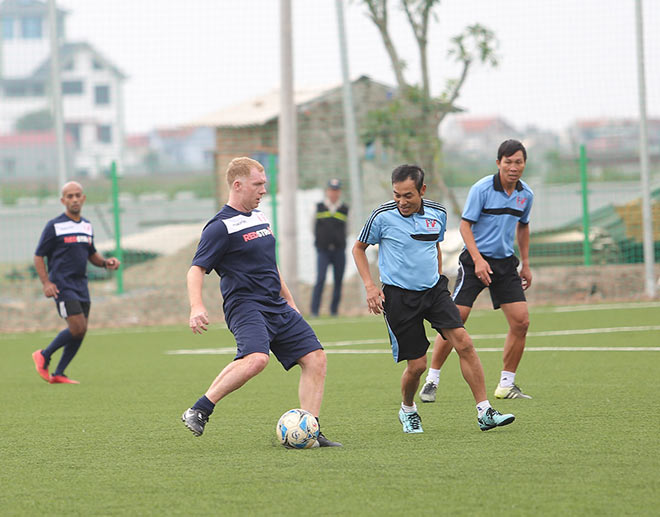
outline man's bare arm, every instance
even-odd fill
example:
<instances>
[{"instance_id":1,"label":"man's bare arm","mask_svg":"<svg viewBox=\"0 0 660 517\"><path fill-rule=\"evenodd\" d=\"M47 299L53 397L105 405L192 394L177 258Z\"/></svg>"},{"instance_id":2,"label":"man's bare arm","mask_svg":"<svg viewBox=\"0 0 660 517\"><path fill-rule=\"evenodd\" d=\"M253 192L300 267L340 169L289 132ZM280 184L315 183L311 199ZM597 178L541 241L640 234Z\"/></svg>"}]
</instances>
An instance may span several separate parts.
<instances>
[{"instance_id":1,"label":"man's bare arm","mask_svg":"<svg viewBox=\"0 0 660 517\"><path fill-rule=\"evenodd\" d=\"M192 265L187 274L187 287L189 300L191 309L190 314L189 325L193 333L200 334L208 329L209 319L208 314L203 303L202 292L203 283L206 272L201 266Z\"/></svg>"}]
</instances>

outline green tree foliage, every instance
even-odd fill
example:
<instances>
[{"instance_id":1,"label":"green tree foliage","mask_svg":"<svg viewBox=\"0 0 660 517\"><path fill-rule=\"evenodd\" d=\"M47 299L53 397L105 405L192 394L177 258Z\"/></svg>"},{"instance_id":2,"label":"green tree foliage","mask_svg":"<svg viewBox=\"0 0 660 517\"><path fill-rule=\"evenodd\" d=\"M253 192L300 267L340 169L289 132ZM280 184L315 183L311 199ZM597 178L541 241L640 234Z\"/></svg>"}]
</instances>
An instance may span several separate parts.
<instances>
[{"instance_id":1,"label":"green tree foliage","mask_svg":"<svg viewBox=\"0 0 660 517\"><path fill-rule=\"evenodd\" d=\"M460 207L447 185L439 164L441 144L438 134L439 125L447 114L457 110L454 104L458 97L473 64L480 63L489 66L497 66L496 50L498 42L493 32L480 24L470 25L450 40L451 44L447 57L462 66L458 77L448 79L442 92L436 96L432 95L429 75L428 44L428 30L431 19L438 19L434 9L440 4L440 0L399 0L399 4L404 12L412 30L418 47L420 62L420 83L409 82L405 76L405 61L400 57L388 28L389 0L361 0L367 9L368 16L377 27L392 65L398 88L397 94L388 106L370 113L361 138L368 143L380 139L384 145L394 150L402 160L419 164L427 173L427 182L432 190L438 190L444 199L448 199L454 212L460 214Z\"/></svg>"}]
</instances>

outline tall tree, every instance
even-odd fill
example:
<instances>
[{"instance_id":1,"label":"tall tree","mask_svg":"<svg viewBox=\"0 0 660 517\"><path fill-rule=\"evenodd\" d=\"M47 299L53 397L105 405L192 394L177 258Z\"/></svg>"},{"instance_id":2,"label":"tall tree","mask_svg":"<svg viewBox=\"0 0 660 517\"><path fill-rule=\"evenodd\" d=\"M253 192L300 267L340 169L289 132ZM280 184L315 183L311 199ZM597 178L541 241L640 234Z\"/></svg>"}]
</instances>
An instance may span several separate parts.
<instances>
[{"instance_id":1,"label":"tall tree","mask_svg":"<svg viewBox=\"0 0 660 517\"><path fill-rule=\"evenodd\" d=\"M454 212L460 214L461 210L452 192L448 188L438 165L441 149L441 144L438 133L439 125L448 113L456 110L454 103L458 97L472 66L475 62L497 67L497 58L495 53L498 43L493 32L480 24L471 25L452 38L448 57L462 66L458 77L447 80L443 91L437 96L432 96L429 72L428 41L429 23L438 16L434 9L440 4L440 0L398 0L412 30L418 48L420 65L420 82L416 84L407 80L404 73L406 64L399 54L389 31L389 0L361 0L367 9L367 14L379 31L391 63L398 87L397 95L387 107L370 113L362 136L365 141L373 141L379 137L386 146L391 148L404 160L420 164L427 173L429 185L438 189L443 197L448 200Z\"/></svg>"}]
</instances>

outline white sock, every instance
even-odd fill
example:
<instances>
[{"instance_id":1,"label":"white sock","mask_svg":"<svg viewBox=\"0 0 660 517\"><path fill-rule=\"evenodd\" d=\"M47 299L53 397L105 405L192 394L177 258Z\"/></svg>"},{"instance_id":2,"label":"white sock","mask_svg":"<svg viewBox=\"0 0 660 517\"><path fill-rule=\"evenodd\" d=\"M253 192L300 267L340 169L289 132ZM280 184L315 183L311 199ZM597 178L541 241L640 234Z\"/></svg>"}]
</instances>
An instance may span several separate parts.
<instances>
[{"instance_id":1,"label":"white sock","mask_svg":"<svg viewBox=\"0 0 660 517\"><path fill-rule=\"evenodd\" d=\"M438 369L429 368L429 370L426 378L426 382L431 382L435 384L437 386L439 383L440 371L442 370Z\"/></svg>"},{"instance_id":2,"label":"white sock","mask_svg":"<svg viewBox=\"0 0 660 517\"><path fill-rule=\"evenodd\" d=\"M401 407L405 413L412 413L417 412L417 407L415 402L414 401L412 406L406 406L402 401Z\"/></svg>"},{"instance_id":3,"label":"white sock","mask_svg":"<svg viewBox=\"0 0 660 517\"><path fill-rule=\"evenodd\" d=\"M491 406L489 400L484 400L484 401L477 403L476 407L478 412L478 417L481 417Z\"/></svg>"},{"instance_id":4,"label":"white sock","mask_svg":"<svg viewBox=\"0 0 660 517\"><path fill-rule=\"evenodd\" d=\"M502 387L509 387L514 385L515 377L515 372L503 371L501 373L501 377L499 385Z\"/></svg>"}]
</instances>

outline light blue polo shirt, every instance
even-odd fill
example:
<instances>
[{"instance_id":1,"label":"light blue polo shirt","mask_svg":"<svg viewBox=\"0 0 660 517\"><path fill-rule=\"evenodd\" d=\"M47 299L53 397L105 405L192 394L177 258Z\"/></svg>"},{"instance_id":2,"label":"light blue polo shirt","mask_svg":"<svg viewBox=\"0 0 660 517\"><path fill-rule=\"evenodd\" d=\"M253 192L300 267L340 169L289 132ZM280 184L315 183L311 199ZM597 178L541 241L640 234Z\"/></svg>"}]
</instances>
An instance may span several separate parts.
<instances>
[{"instance_id":1,"label":"light blue polo shirt","mask_svg":"<svg viewBox=\"0 0 660 517\"><path fill-rule=\"evenodd\" d=\"M432 287L439 281L438 258L436 244L444 239L447 217L445 208L437 202L423 199L420 211L407 217L402 216L398 209L395 201L386 202L374 210L358 236L358 240L366 244L374 245L378 244L380 279L383 284L391 285L410 290L421 291Z\"/></svg>"},{"instance_id":2,"label":"light blue polo shirt","mask_svg":"<svg viewBox=\"0 0 660 517\"><path fill-rule=\"evenodd\" d=\"M534 196L533 192L529 186L520 179L510 196L503 189L498 171L495 175L484 177L471 187L462 215L462 219L472 223L472 231L474 235L477 247L482 255L493 258L504 258L512 256L514 252L515 229L518 223L528 224Z\"/></svg>"}]
</instances>

